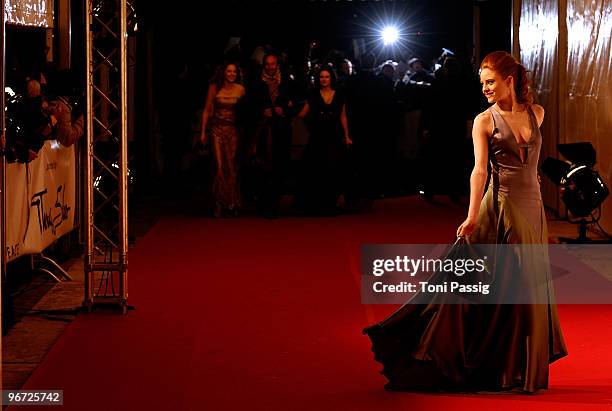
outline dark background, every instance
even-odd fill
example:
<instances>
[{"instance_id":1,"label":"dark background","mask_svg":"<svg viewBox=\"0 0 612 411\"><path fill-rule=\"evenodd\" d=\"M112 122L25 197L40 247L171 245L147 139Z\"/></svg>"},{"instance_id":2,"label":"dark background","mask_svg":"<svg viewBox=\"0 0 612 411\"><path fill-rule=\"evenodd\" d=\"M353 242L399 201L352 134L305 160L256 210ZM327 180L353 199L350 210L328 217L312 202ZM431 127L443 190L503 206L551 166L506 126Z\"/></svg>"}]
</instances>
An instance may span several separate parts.
<instances>
[{"instance_id":1,"label":"dark background","mask_svg":"<svg viewBox=\"0 0 612 411\"><path fill-rule=\"evenodd\" d=\"M130 149L136 159L133 165L139 172L140 177L152 177L154 182L159 171L153 158L157 153L172 150L182 153L190 151L190 138L174 139L173 135L186 136L198 110L202 108L207 87L215 65L221 61L230 37L239 37L244 58L249 58L255 46L268 44L280 51L287 52L291 63L298 69L304 66L310 41L316 41L318 45L313 57L322 59L332 50L338 50L354 61L352 39L365 39L368 50L377 53L380 62L388 58L407 59L418 56L428 65L441 54L443 47L453 50L464 61L471 61L475 72L479 62L474 57L474 46L479 43L481 57L494 50L510 50L511 0L379 0L227 0L214 3L185 1L161 2L146 0L135 0L138 28L136 35L135 84L136 102L134 146ZM7 29L7 85L21 89L24 76L45 66L44 29L13 27L9 25ZM84 86L84 21L82 1L72 0L72 67ZM394 24L401 30L402 39L399 46L393 49L381 47L380 30L387 24ZM154 142L158 125L167 139L161 145ZM475 24L480 26L480 39L474 39ZM474 22L474 8L479 9L480 19Z\"/></svg>"},{"instance_id":2,"label":"dark background","mask_svg":"<svg viewBox=\"0 0 612 411\"><path fill-rule=\"evenodd\" d=\"M166 2L135 0L138 22L138 69L140 77L152 69L154 86L160 86L166 77L181 72L186 65L206 76L208 67L222 60L224 50L230 37L240 37L243 52L248 57L256 45L270 44L278 50L287 52L294 63L303 63L310 41L317 41L318 46L315 57L323 57L330 49L339 49L352 59L351 41L355 38L367 39L369 50L375 51L381 59L418 56L428 62L440 55L443 46L469 59L473 54L473 11L475 6L480 9L480 57L494 50L510 50L511 0L327 0L228 0L213 2L176 1ZM37 70L44 65L44 29L28 28L7 25L7 84L20 82L21 78L14 78L14 72ZM82 1L74 0L72 4L73 19L72 66L77 73L82 73L84 57ZM379 29L387 23L398 25L402 33L402 46L391 53L382 50Z\"/></svg>"},{"instance_id":3,"label":"dark background","mask_svg":"<svg viewBox=\"0 0 612 411\"><path fill-rule=\"evenodd\" d=\"M417 55L428 61L440 55L442 46L463 54L470 54L473 46L473 8L479 6L481 14L481 55L497 49L510 50L511 0L476 1L472 0L430 0L426 1L404 0L387 1L311 0L229 0L215 3L172 2L177 7L160 7L158 2L138 1L137 8L143 33L154 36L157 61L161 65L189 63L198 64L220 58L230 36L241 37L243 52L250 53L254 46L267 43L290 54L293 59L305 55L310 40L319 42L321 53L333 48L349 52L352 38L369 38L371 48L380 50L379 29L387 23L396 24L402 31L405 47L402 51L409 56Z\"/></svg>"}]
</instances>

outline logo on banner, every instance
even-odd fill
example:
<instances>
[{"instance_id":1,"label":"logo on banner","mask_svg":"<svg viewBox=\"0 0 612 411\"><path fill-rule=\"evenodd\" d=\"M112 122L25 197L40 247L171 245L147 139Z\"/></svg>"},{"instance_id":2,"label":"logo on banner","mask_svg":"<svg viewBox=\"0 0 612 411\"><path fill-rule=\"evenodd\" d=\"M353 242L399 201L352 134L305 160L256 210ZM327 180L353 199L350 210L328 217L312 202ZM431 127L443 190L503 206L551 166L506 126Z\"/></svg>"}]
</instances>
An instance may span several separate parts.
<instances>
[{"instance_id":1,"label":"logo on banner","mask_svg":"<svg viewBox=\"0 0 612 411\"><path fill-rule=\"evenodd\" d=\"M45 199L47 192L47 188L33 195L31 201L31 207L36 207L41 236L46 231L51 230L52 234L56 236L56 230L64 221L68 220L71 208L65 201L64 185L58 185L54 207L45 207L46 204Z\"/></svg>"},{"instance_id":2,"label":"logo on banner","mask_svg":"<svg viewBox=\"0 0 612 411\"><path fill-rule=\"evenodd\" d=\"M6 247L7 251L7 258L9 261L21 255L21 244L17 244L9 245Z\"/></svg>"}]
</instances>

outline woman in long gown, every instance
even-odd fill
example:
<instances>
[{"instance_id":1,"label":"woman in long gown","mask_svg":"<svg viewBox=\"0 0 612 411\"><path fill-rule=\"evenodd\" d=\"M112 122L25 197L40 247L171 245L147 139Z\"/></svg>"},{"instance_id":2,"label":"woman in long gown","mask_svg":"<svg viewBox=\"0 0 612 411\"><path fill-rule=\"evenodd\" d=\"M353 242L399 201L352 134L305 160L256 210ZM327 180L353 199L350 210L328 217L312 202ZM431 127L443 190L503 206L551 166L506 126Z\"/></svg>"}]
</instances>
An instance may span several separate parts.
<instances>
[{"instance_id":1,"label":"woman in long gown","mask_svg":"<svg viewBox=\"0 0 612 411\"><path fill-rule=\"evenodd\" d=\"M238 65L233 63L227 63L219 67L214 80L209 87L202 119L201 141L205 145L210 136L216 166L212 189L215 206L214 213L215 217L236 215L241 204L236 155L239 138L239 131L237 111L237 107L245 93L245 89L240 83L240 71Z\"/></svg>"},{"instance_id":2,"label":"woman in long gown","mask_svg":"<svg viewBox=\"0 0 612 411\"><path fill-rule=\"evenodd\" d=\"M549 364L567 354L558 318L553 288L546 288L547 304L451 305L405 305L385 320L363 330L371 339L376 360L383 364L383 373L390 382L384 387L391 390L431 390L492 391L517 389L528 394L548 387ZM482 92L492 106L475 118L473 129L475 164L470 181L471 191L468 215L457 231L457 236L468 236L472 244L520 244L541 245L540 252L547 253L547 230L537 171L537 165L542 139L539 129L544 117L544 109L531 101L525 69L507 52L494 52L485 57L481 65ZM528 270L542 284L550 284L550 270L545 257L522 255L523 260L540 261L539 270ZM483 197L487 176L487 161L491 163L492 174L489 185Z\"/></svg>"},{"instance_id":3,"label":"woman in long gown","mask_svg":"<svg viewBox=\"0 0 612 411\"><path fill-rule=\"evenodd\" d=\"M336 210L337 201L341 192L342 179L344 168L345 147L352 144L348 130L344 95L335 88L336 78L333 69L324 66L319 72L318 79L318 87L311 93L299 115L300 118L304 118L309 130L309 139L304 154L303 200L306 211L315 214L330 214Z\"/></svg>"}]
</instances>

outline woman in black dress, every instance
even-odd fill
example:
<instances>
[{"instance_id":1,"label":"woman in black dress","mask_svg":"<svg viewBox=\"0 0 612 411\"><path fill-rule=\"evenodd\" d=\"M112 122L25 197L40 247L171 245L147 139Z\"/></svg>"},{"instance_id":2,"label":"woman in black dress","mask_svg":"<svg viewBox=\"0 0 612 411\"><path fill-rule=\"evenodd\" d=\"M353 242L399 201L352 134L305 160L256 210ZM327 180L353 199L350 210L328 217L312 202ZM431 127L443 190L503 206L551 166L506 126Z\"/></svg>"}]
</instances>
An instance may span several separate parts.
<instances>
[{"instance_id":1,"label":"woman in black dress","mask_svg":"<svg viewBox=\"0 0 612 411\"><path fill-rule=\"evenodd\" d=\"M318 86L308 98L299 116L304 118L309 131L309 138L304 155L304 177L303 198L305 210L309 213L316 214L333 214L337 209L337 203L341 192L342 176L344 172L343 163L346 147L352 144L348 131L346 115L345 98L335 87L336 77L332 67L323 67L320 71L318 77Z\"/></svg>"}]
</instances>

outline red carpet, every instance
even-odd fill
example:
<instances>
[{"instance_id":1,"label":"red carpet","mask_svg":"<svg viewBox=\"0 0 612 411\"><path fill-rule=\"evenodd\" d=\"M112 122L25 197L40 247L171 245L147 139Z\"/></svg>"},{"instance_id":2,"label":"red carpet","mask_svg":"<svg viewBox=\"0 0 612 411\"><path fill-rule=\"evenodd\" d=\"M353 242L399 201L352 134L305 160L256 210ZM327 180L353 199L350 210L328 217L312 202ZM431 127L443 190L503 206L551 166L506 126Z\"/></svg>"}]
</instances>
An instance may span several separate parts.
<instances>
[{"instance_id":1,"label":"red carpet","mask_svg":"<svg viewBox=\"0 0 612 411\"><path fill-rule=\"evenodd\" d=\"M373 361L368 338L361 335L362 328L396 308L391 306L365 306L360 304L357 273L359 246L364 243L442 243L450 241L463 217L462 208L448 204L430 206L416 197L379 203L373 214L330 218L290 218L271 221L255 218L224 220L189 218L164 219L139 241L130 254L130 303L137 307L126 316L106 312L78 315L23 389L64 389L64 410L80 410L425 410L451 407L455 410L479 409L512 410L595 410L612 408L612 354L608 350L612 332L606 325L612 317L611 306L564 306L559 309L570 355L551 366L550 390L536 395L433 395L385 392L379 364Z\"/></svg>"}]
</instances>

